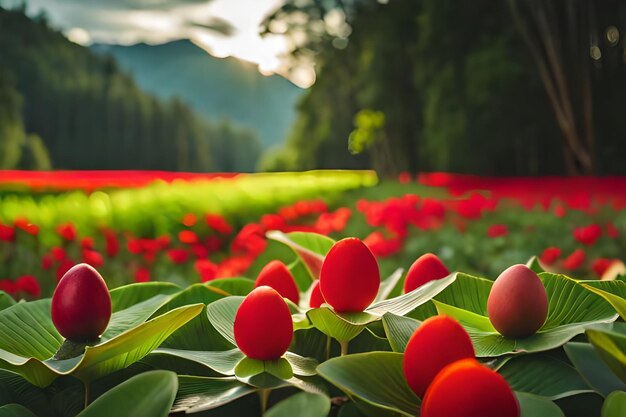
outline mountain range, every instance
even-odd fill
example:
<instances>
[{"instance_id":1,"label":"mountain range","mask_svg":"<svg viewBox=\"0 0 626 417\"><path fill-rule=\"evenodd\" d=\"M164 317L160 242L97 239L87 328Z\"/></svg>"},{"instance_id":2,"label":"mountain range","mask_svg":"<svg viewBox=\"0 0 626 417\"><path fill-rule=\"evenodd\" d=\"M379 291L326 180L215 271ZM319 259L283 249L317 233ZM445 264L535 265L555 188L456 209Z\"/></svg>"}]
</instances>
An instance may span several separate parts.
<instances>
[{"instance_id":1,"label":"mountain range","mask_svg":"<svg viewBox=\"0 0 626 417\"><path fill-rule=\"evenodd\" d=\"M259 73L255 65L235 58L215 58L189 40L179 40L159 45L150 45L142 43L129 46L99 44L92 46L92 50L101 54L109 54L115 58L120 68L131 75L141 88L162 98L178 97L193 108L200 115L210 120L228 119L241 126L246 126L256 131L264 149L280 143L284 140L296 116L296 105L304 91L279 75L265 76Z\"/></svg>"}]
</instances>

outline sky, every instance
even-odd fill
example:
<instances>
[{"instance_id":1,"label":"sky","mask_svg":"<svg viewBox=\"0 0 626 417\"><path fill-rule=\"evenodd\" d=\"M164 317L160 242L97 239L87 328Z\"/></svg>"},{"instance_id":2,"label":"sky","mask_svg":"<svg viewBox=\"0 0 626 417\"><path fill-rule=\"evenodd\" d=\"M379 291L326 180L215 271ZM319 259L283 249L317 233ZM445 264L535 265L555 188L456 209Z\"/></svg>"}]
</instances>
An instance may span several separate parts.
<instances>
[{"instance_id":1,"label":"sky","mask_svg":"<svg viewBox=\"0 0 626 417\"><path fill-rule=\"evenodd\" d=\"M53 25L63 30L67 37L74 42L86 45L98 43L132 44L141 42L157 44L186 37L216 57L232 56L258 64L259 71L266 75L277 73L287 75L285 63L280 56L286 52L288 47L286 39L280 35L260 37L259 26L264 17L281 4L283 0L27 0L29 13L44 9ZM309 87L314 81L313 69L290 73L291 81L302 87ZM232 33L226 36L207 29L204 25L226 21L232 28ZM3 4L18 0L3 0Z\"/></svg>"}]
</instances>

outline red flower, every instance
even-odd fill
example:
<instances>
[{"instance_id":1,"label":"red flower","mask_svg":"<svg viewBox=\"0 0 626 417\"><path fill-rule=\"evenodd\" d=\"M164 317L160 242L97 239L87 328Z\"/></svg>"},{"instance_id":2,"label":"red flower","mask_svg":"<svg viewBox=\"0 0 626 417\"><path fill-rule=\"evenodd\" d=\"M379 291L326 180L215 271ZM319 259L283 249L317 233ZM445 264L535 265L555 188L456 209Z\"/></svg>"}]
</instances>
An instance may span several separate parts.
<instances>
[{"instance_id":1,"label":"red flower","mask_svg":"<svg viewBox=\"0 0 626 417\"><path fill-rule=\"evenodd\" d=\"M105 251L109 257L114 257L118 254L120 245L116 235L113 231L104 229L103 233L105 238Z\"/></svg>"},{"instance_id":2,"label":"red flower","mask_svg":"<svg viewBox=\"0 0 626 417\"><path fill-rule=\"evenodd\" d=\"M138 267L136 271L134 276L135 282L146 282L150 281L150 270L146 268L142 267Z\"/></svg>"},{"instance_id":3,"label":"red flower","mask_svg":"<svg viewBox=\"0 0 626 417\"><path fill-rule=\"evenodd\" d=\"M592 224L588 226L575 228L573 234L575 239L581 243L585 245L592 246L602 234L602 228L597 224Z\"/></svg>"},{"instance_id":4,"label":"red flower","mask_svg":"<svg viewBox=\"0 0 626 417\"><path fill-rule=\"evenodd\" d=\"M196 233L190 230L184 230L179 232L178 237L179 241L186 244L194 244L198 242L199 241L198 237Z\"/></svg>"},{"instance_id":5,"label":"red flower","mask_svg":"<svg viewBox=\"0 0 626 417\"><path fill-rule=\"evenodd\" d=\"M139 239L133 238L132 237L128 239L127 244L127 248L129 252L133 254L137 254L141 253L142 249L142 247L141 243Z\"/></svg>"},{"instance_id":6,"label":"red flower","mask_svg":"<svg viewBox=\"0 0 626 417\"><path fill-rule=\"evenodd\" d=\"M177 264L181 264L186 262L188 258L189 254L186 250L182 249L171 249L167 251L167 255L173 263Z\"/></svg>"},{"instance_id":7,"label":"red flower","mask_svg":"<svg viewBox=\"0 0 626 417\"><path fill-rule=\"evenodd\" d=\"M402 241L398 238L386 239L381 232L375 231L366 237L363 241L368 247L373 254L377 257L386 257L394 254L400 251L402 247Z\"/></svg>"},{"instance_id":8,"label":"red flower","mask_svg":"<svg viewBox=\"0 0 626 417\"><path fill-rule=\"evenodd\" d=\"M608 222L606 225L606 232L608 236L612 239L616 239L619 235L619 231L617 227L611 222Z\"/></svg>"},{"instance_id":9,"label":"red flower","mask_svg":"<svg viewBox=\"0 0 626 417\"><path fill-rule=\"evenodd\" d=\"M34 277L30 275L25 275L27 276L22 276L17 279L15 283L18 290L23 292L29 295L34 298L38 298L41 294L41 290L40 286L38 282Z\"/></svg>"},{"instance_id":10,"label":"red flower","mask_svg":"<svg viewBox=\"0 0 626 417\"><path fill-rule=\"evenodd\" d=\"M506 225L500 224L497 224L490 226L487 231L487 236L491 238L494 238L508 235L508 229Z\"/></svg>"},{"instance_id":11,"label":"red flower","mask_svg":"<svg viewBox=\"0 0 626 417\"><path fill-rule=\"evenodd\" d=\"M201 281L204 282L211 281L217 277L218 266L209 260L207 259L200 259L195 261L194 267L201 277Z\"/></svg>"},{"instance_id":12,"label":"red flower","mask_svg":"<svg viewBox=\"0 0 626 417\"><path fill-rule=\"evenodd\" d=\"M82 254L83 262L87 263L95 268L97 268L103 265L103 259L102 255L98 252L94 250L88 249L83 249Z\"/></svg>"},{"instance_id":13,"label":"red flower","mask_svg":"<svg viewBox=\"0 0 626 417\"><path fill-rule=\"evenodd\" d=\"M161 235L163 236L159 236L155 241L158 246L162 249L166 249L169 245L171 240L169 235ZM155 251L159 249L160 248L154 248Z\"/></svg>"},{"instance_id":14,"label":"red flower","mask_svg":"<svg viewBox=\"0 0 626 417\"><path fill-rule=\"evenodd\" d=\"M544 250L540 256L540 261L545 265L551 265L560 257L562 252L560 248L556 247L549 247Z\"/></svg>"},{"instance_id":15,"label":"red flower","mask_svg":"<svg viewBox=\"0 0 626 417\"><path fill-rule=\"evenodd\" d=\"M205 258L209 255L209 251L206 247L199 243L198 244L194 244L191 248L191 250L196 258L201 259Z\"/></svg>"},{"instance_id":16,"label":"red flower","mask_svg":"<svg viewBox=\"0 0 626 417\"><path fill-rule=\"evenodd\" d=\"M15 232L14 228L0 223L0 241L4 241L9 242L13 241L15 237Z\"/></svg>"},{"instance_id":17,"label":"red flower","mask_svg":"<svg viewBox=\"0 0 626 417\"><path fill-rule=\"evenodd\" d=\"M586 255L582 249L576 249L573 253L568 256L564 261L563 266L566 270L574 270L580 267L584 263Z\"/></svg>"},{"instance_id":18,"label":"red flower","mask_svg":"<svg viewBox=\"0 0 626 417\"><path fill-rule=\"evenodd\" d=\"M277 214L267 214L262 216L260 222L263 227L267 230L283 230L287 223L284 218Z\"/></svg>"},{"instance_id":19,"label":"red flower","mask_svg":"<svg viewBox=\"0 0 626 417\"><path fill-rule=\"evenodd\" d=\"M560 204L554 207L554 214L557 218L561 218L565 216L566 214L566 210L564 206Z\"/></svg>"},{"instance_id":20,"label":"red flower","mask_svg":"<svg viewBox=\"0 0 626 417\"><path fill-rule=\"evenodd\" d=\"M14 220L14 226L22 230L31 235L35 236L37 235L39 231L39 227L37 225L30 223L27 219L23 217L20 217Z\"/></svg>"},{"instance_id":21,"label":"red flower","mask_svg":"<svg viewBox=\"0 0 626 417\"><path fill-rule=\"evenodd\" d=\"M56 260L59 261L65 260L67 256L65 251L62 247L54 246L56 247L52 247L51 252L52 257Z\"/></svg>"},{"instance_id":22,"label":"red flower","mask_svg":"<svg viewBox=\"0 0 626 417\"><path fill-rule=\"evenodd\" d=\"M602 258L598 258L593 261L591 268L598 277L602 277L602 276L615 260L614 259Z\"/></svg>"},{"instance_id":23,"label":"red flower","mask_svg":"<svg viewBox=\"0 0 626 417\"><path fill-rule=\"evenodd\" d=\"M18 292L18 288L16 284L16 283L9 279L3 279L1 280L0 281L0 291L3 291L10 295L14 295Z\"/></svg>"},{"instance_id":24,"label":"red flower","mask_svg":"<svg viewBox=\"0 0 626 417\"><path fill-rule=\"evenodd\" d=\"M53 261L53 259L51 255L49 254L47 254L42 256L42 269L47 270L48 270L52 267Z\"/></svg>"},{"instance_id":25,"label":"red flower","mask_svg":"<svg viewBox=\"0 0 626 417\"><path fill-rule=\"evenodd\" d=\"M222 234L226 235L231 234L233 230L231 225L221 216L217 214L206 214L205 219L208 226L215 231Z\"/></svg>"},{"instance_id":26,"label":"red flower","mask_svg":"<svg viewBox=\"0 0 626 417\"><path fill-rule=\"evenodd\" d=\"M398 179L399 183L404 184L411 182L411 174L405 171L399 174Z\"/></svg>"},{"instance_id":27,"label":"red flower","mask_svg":"<svg viewBox=\"0 0 626 417\"><path fill-rule=\"evenodd\" d=\"M197 221L197 217L195 214L191 213L188 213L184 215L182 220L182 224L188 227L191 227L195 225Z\"/></svg>"},{"instance_id":28,"label":"red flower","mask_svg":"<svg viewBox=\"0 0 626 417\"><path fill-rule=\"evenodd\" d=\"M70 241L75 239L77 235L76 229L74 225L70 222L63 224L57 226L57 233L64 239Z\"/></svg>"},{"instance_id":29,"label":"red flower","mask_svg":"<svg viewBox=\"0 0 626 417\"><path fill-rule=\"evenodd\" d=\"M61 263L57 268L55 275L57 280L60 280L66 272L74 266L74 262L68 259L64 259Z\"/></svg>"},{"instance_id":30,"label":"red flower","mask_svg":"<svg viewBox=\"0 0 626 417\"><path fill-rule=\"evenodd\" d=\"M94 243L94 239L91 237L84 237L80 242L81 247L84 249L93 249Z\"/></svg>"}]
</instances>

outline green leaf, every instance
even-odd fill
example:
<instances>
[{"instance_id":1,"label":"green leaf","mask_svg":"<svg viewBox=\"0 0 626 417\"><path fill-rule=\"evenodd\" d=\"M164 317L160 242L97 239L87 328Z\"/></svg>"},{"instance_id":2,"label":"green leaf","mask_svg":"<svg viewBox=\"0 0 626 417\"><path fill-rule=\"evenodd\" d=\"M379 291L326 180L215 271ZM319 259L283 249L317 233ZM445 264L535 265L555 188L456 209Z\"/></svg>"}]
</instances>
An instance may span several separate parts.
<instances>
[{"instance_id":1,"label":"green leaf","mask_svg":"<svg viewBox=\"0 0 626 417\"><path fill-rule=\"evenodd\" d=\"M98 398L76 417L105 417L113 415L123 415L141 417L156 417L160 416L167 417L176 395L178 385L178 381L175 373L167 371L156 370L143 373L131 378L117 386Z\"/></svg>"},{"instance_id":2,"label":"green leaf","mask_svg":"<svg viewBox=\"0 0 626 417\"><path fill-rule=\"evenodd\" d=\"M172 283L162 282L158 282L141 283L135 283L116 288L110 291L112 306L112 311L114 312L126 309L134 305L147 300L158 295L171 295L181 290L178 286Z\"/></svg>"},{"instance_id":3,"label":"green leaf","mask_svg":"<svg viewBox=\"0 0 626 417\"><path fill-rule=\"evenodd\" d=\"M575 336L583 332L588 325L613 322L617 316L611 306L600 297L586 289L575 281L565 276L546 273L540 273L540 278L545 286L549 301L548 315L545 324L536 334L524 339L507 339L494 330L489 330L488 318L485 310L491 284L485 280L460 274L457 282L446 289L435 300L439 309L462 323L471 337L478 357L492 357L513 353L546 351L561 346Z\"/></svg>"},{"instance_id":4,"label":"green leaf","mask_svg":"<svg viewBox=\"0 0 626 417\"><path fill-rule=\"evenodd\" d=\"M217 292L216 289L226 293L226 294L220 293L225 296L235 295L244 296L251 292L254 288L254 281L247 278L240 277L238 278L230 278L216 279L208 282L204 284L205 286L213 291Z\"/></svg>"},{"instance_id":5,"label":"green leaf","mask_svg":"<svg viewBox=\"0 0 626 417\"><path fill-rule=\"evenodd\" d=\"M264 361L252 359L253 358L243 357L241 361L236 365L235 370L235 374L239 379L246 378L261 374L265 371Z\"/></svg>"},{"instance_id":6,"label":"green leaf","mask_svg":"<svg viewBox=\"0 0 626 417\"><path fill-rule=\"evenodd\" d=\"M407 317L399 316L389 313L384 315L382 320L386 335L394 352L404 352L410 338L422 322Z\"/></svg>"},{"instance_id":7,"label":"green leaf","mask_svg":"<svg viewBox=\"0 0 626 417\"><path fill-rule=\"evenodd\" d=\"M540 353L531 355L522 355L513 358L502 365L498 371L507 381L514 391L533 394L554 400L569 396L592 391L576 370L569 364L550 355Z\"/></svg>"},{"instance_id":8,"label":"green leaf","mask_svg":"<svg viewBox=\"0 0 626 417\"><path fill-rule=\"evenodd\" d=\"M291 396L286 399L281 401L268 410L264 417L326 417L330 410L330 400L327 396L302 392Z\"/></svg>"},{"instance_id":9,"label":"green leaf","mask_svg":"<svg viewBox=\"0 0 626 417\"><path fill-rule=\"evenodd\" d=\"M626 383L622 382L610 369L600 356L597 350L589 343L570 342L563 346L568 357L580 374L595 391L605 397L615 390L626 390Z\"/></svg>"},{"instance_id":10,"label":"green leaf","mask_svg":"<svg viewBox=\"0 0 626 417\"><path fill-rule=\"evenodd\" d=\"M233 296L221 299L212 303L207 306L207 315L208 319L214 328L229 342L236 347L233 324L238 309L244 298L243 296Z\"/></svg>"},{"instance_id":11,"label":"green leaf","mask_svg":"<svg viewBox=\"0 0 626 417\"><path fill-rule=\"evenodd\" d=\"M588 338L592 345L597 349L599 354L612 371L624 382L626 382L626 323L613 323L611 326L603 328L589 328L586 332Z\"/></svg>"},{"instance_id":12,"label":"green leaf","mask_svg":"<svg viewBox=\"0 0 626 417\"><path fill-rule=\"evenodd\" d=\"M0 348L0 367L7 369L20 374L33 384L42 387L49 385L57 376L70 374L86 382L90 381L117 370L122 369L145 356L158 346L175 330L200 313L204 305L192 305L176 309L117 335L94 346L88 346L83 355L71 359L63 360L46 359L54 354L54 345L61 346L60 337L52 325L54 332L50 329L51 321L48 315L50 300L42 300L34 303L20 303L0 313L0 335L6 322L2 319L16 319L16 325L8 326L13 336L20 334L19 338L13 339L10 346L21 353L16 354ZM28 323L33 327L20 326L19 323ZM1 317L4 313L8 317ZM42 321L34 322L38 318Z\"/></svg>"},{"instance_id":13,"label":"green leaf","mask_svg":"<svg viewBox=\"0 0 626 417\"><path fill-rule=\"evenodd\" d=\"M602 297L611 304L623 320L626 320L626 299L624 295L621 296L616 294L626 294L626 282L622 281L599 281L605 286L612 286L613 293L600 288L596 288L595 284L581 284L586 288Z\"/></svg>"},{"instance_id":14,"label":"green leaf","mask_svg":"<svg viewBox=\"0 0 626 417\"><path fill-rule=\"evenodd\" d=\"M256 388L245 384L237 380L233 377L220 378L185 376L179 376L179 388L177 396L171 411L173 413L179 412L194 413L216 408L249 394L259 390Z\"/></svg>"},{"instance_id":15,"label":"green leaf","mask_svg":"<svg viewBox=\"0 0 626 417\"><path fill-rule=\"evenodd\" d=\"M536 273L537 274L541 273L546 272L543 267L542 267L538 257L537 256L533 256L527 261L526 266Z\"/></svg>"},{"instance_id":16,"label":"green leaf","mask_svg":"<svg viewBox=\"0 0 626 417\"><path fill-rule=\"evenodd\" d=\"M620 417L626 415L626 392L622 391L617 391L610 394L606 399L601 409L602 417Z\"/></svg>"},{"instance_id":17,"label":"green leaf","mask_svg":"<svg viewBox=\"0 0 626 417\"><path fill-rule=\"evenodd\" d=\"M565 417L563 411L553 402L543 397L521 392L516 392L515 394L520 405L521 417Z\"/></svg>"},{"instance_id":18,"label":"green leaf","mask_svg":"<svg viewBox=\"0 0 626 417\"><path fill-rule=\"evenodd\" d=\"M169 295L156 295L122 310L117 311L112 314L111 319L99 342L100 343L107 341L124 332L144 322L149 318L172 297Z\"/></svg>"},{"instance_id":19,"label":"green leaf","mask_svg":"<svg viewBox=\"0 0 626 417\"><path fill-rule=\"evenodd\" d=\"M0 407L0 417L38 417L26 408L18 404L8 404Z\"/></svg>"},{"instance_id":20,"label":"green leaf","mask_svg":"<svg viewBox=\"0 0 626 417\"><path fill-rule=\"evenodd\" d=\"M401 279L403 275L403 268L398 268L386 279L381 282L377 296L375 301L380 301L388 299L388 298L395 288L398 283Z\"/></svg>"},{"instance_id":21,"label":"green leaf","mask_svg":"<svg viewBox=\"0 0 626 417\"><path fill-rule=\"evenodd\" d=\"M4 370L0 370L0 405L15 403L28 407L31 411L37 415L44 415L50 410L50 404L44 390L31 384L18 374Z\"/></svg>"},{"instance_id":22,"label":"green leaf","mask_svg":"<svg viewBox=\"0 0 626 417\"><path fill-rule=\"evenodd\" d=\"M316 233L294 232L285 234L279 231L271 231L266 234L267 238L277 241L284 244L293 250L296 255L300 258L308 270L312 280L318 279L321 268L324 258L334 243L336 242L330 238Z\"/></svg>"},{"instance_id":23,"label":"green leaf","mask_svg":"<svg viewBox=\"0 0 626 417\"><path fill-rule=\"evenodd\" d=\"M237 348L226 351L196 351L160 348L153 351L152 354L157 355L169 355L186 359L197 363L207 367L223 375L230 376L235 375L235 367L244 358L244 354Z\"/></svg>"},{"instance_id":24,"label":"green leaf","mask_svg":"<svg viewBox=\"0 0 626 417\"><path fill-rule=\"evenodd\" d=\"M0 311L12 306L12 305L16 304L15 300L8 294L4 291L0 291Z\"/></svg>"},{"instance_id":25,"label":"green leaf","mask_svg":"<svg viewBox=\"0 0 626 417\"><path fill-rule=\"evenodd\" d=\"M371 352L369 353L353 354L328 360L318 366L318 372L321 376L340 389L350 397L356 397L370 404L383 409L393 411L408 416L418 415L420 400L408 386L404 377L402 367L403 355L399 353L387 352Z\"/></svg>"}]
</instances>

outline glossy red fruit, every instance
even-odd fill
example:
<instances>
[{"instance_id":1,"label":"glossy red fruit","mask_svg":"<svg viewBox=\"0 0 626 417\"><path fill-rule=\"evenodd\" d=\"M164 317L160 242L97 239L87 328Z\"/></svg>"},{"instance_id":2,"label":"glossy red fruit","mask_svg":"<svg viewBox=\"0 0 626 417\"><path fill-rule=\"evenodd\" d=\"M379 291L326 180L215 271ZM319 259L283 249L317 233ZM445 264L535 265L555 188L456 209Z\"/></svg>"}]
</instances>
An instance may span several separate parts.
<instances>
[{"instance_id":1,"label":"glossy red fruit","mask_svg":"<svg viewBox=\"0 0 626 417\"><path fill-rule=\"evenodd\" d=\"M287 351L293 336L293 324L290 310L280 294L275 290L267 286L260 286L247 295L237 311L234 323L234 335L238 347L248 357L259 360L274 360L279 358Z\"/></svg>"},{"instance_id":2,"label":"glossy red fruit","mask_svg":"<svg viewBox=\"0 0 626 417\"><path fill-rule=\"evenodd\" d=\"M312 288L309 303L309 307L312 308L319 308L325 301L321 292L319 284L320 282L321 281L317 280L312 284Z\"/></svg>"},{"instance_id":3,"label":"glossy red fruit","mask_svg":"<svg viewBox=\"0 0 626 417\"><path fill-rule=\"evenodd\" d=\"M547 318L548 308L548 298L545 288L536 273L524 265L518 264L510 267L501 273L492 286L489 296L487 306L489 319L498 332L509 338L524 338L532 335L541 328Z\"/></svg>"},{"instance_id":4,"label":"glossy red fruit","mask_svg":"<svg viewBox=\"0 0 626 417\"><path fill-rule=\"evenodd\" d=\"M111 316L111 299L105 282L101 275L90 265L82 263L74 266L67 271L60 280L52 297L51 310L52 321L61 335L70 340L80 342L97 340L100 335L105 331Z\"/></svg>"},{"instance_id":5,"label":"glossy red fruit","mask_svg":"<svg viewBox=\"0 0 626 417\"><path fill-rule=\"evenodd\" d=\"M299 290L291 273L285 264L277 259L268 263L260 272L255 283L255 287L268 286L274 289L283 297L287 298L297 305L299 301Z\"/></svg>"},{"instance_id":6,"label":"glossy red fruit","mask_svg":"<svg viewBox=\"0 0 626 417\"><path fill-rule=\"evenodd\" d=\"M406 277L404 287L404 292L407 293L421 286L430 281L444 278L450 274L449 270L437 256L431 253L426 253L418 258L411 266Z\"/></svg>"},{"instance_id":7,"label":"glossy red fruit","mask_svg":"<svg viewBox=\"0 0 626 417\"><path fill-rule=\"evenodd\" d=\"M423 397L428 387L437 374L446 366L461 359L474 358L475 354L471 339L463 327L455 320L447 316L440 315L429 318L422 323L410 338L405 351L403 361L403 371L408 384L419 397Z\"/></svg>"},{"instance_id":8,"label":"glossy red fruit","mask_svg":"<svg viewBox=\"0 0 626 417\"><path fill-rule=\"evenodd\" d=\"M496 372L480 364L475 359L463 359L446 366L435 378L426 393L422 402L420 416L426 417L520 417L520 409L516 397L503 377Z\"/></svg>"},{"instance_id":9,"label":"glossy red fruit","mask_svg":"<svg viewBox=\"0 0 626 417\"><path fill-rule=\"evenodd\" d=\"M352 237L336 242L325 257L320 274L320 288L326 302L338 312L361 312L373 302L377 294L380 284L380 275L377 262L371 251L360 239Z\"/></svg>"}]
</instances>

